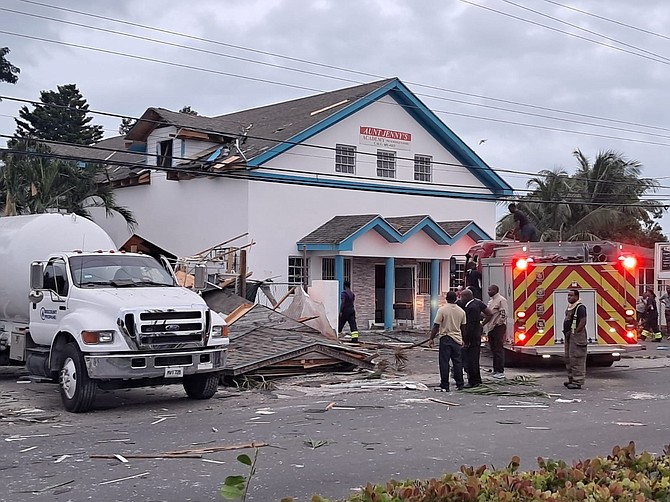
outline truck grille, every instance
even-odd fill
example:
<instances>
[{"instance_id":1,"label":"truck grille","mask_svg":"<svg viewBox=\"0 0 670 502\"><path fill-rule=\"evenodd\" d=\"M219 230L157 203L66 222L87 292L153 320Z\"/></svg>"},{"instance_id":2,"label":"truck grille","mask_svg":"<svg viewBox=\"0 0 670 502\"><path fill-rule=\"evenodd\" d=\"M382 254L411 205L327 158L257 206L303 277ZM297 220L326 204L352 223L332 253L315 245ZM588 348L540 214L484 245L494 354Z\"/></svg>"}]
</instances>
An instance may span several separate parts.
<instances>
[{"instance_id":1,"label":"truck grille","mask_svg":"<svg viewBox=\"0 0 670 502\"><path fill-rule=\"evenodd\" d=\"M154 310L131 313L127 313L124 317L125 325L128 332L136 341L140 350L156 350L204 347L206 339L205 335L207 319L205 311L191 310L175 310L163 311Z\"/></svg>"}]
</instances>

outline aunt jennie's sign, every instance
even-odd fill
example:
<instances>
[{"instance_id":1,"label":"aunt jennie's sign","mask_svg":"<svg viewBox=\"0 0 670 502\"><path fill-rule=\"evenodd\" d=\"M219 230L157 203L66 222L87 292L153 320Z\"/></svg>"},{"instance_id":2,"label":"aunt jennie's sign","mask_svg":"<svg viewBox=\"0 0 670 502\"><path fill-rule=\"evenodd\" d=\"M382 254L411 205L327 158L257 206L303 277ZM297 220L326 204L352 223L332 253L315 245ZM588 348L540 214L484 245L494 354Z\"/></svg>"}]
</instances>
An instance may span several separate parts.
<instances>
[{"instance_id":1,"label":"aunt jennie's sign","mask_svg":"<svg viewBox=\"0 0 670 502\"><path fill-rule=\"evenodd\" d=\"M371 127L365 126L360 126L359 131L359 143L397 150L410 150L412 136L411 133Z\"/></svg>"}]
</instances>

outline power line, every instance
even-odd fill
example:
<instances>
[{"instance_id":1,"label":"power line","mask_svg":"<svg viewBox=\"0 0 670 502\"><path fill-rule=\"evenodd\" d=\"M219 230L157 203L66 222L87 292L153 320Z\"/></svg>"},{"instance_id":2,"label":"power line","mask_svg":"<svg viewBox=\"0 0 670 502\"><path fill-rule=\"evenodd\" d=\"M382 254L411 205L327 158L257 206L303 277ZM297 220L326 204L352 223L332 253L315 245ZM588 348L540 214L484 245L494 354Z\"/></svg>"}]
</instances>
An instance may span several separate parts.
<instances>
[{"instance_id":1,"label":"power line","mask_svg":"<svg viewBox=\"0 0 670 502\"><path fill-rule=\"evenodd\" d=\"M519 4L509 0L499 0L505 3L538 15L587 33L601 37L605 39L619 44L629 48L634 49L666 61L670 61L670 58L621 41L617 39L613 38L566 21L544 13Z\"/></svg>"},{"instance_id":2,"label":"power line","mask_svg":"<svg viewBox=\"0 0 670 502\"><path fill-rule=\"evenodd\" d=\"M528 173L521 171L501 168L483 167L476 165L468 165L457 163L435 162L435 165L451 166L460 168L464 167L471 170L477 170L481 169L486 170L490 169L494 172L525 176L535 176L535 173ZM304 144L283 139L282 143L294 146L300 146L317 149L336 152L336 148L329 146ZM188 127L192 130L205 133L213 133L233 137L239 136L239 134L233 132L209 129L200 127ZM93 110L88 110L88 113L126 119L139 120L139 118L126 116L112 113ZM0 96L0 99L28 103L37 106L37 105L44 106L45 104L39 101L16 98L8 96ZM251 134L247 134L246 137L254 139L277 142L277 139L264 137ZM61 105L50 103L49 106L59 108L70 109L71 107L67 105ZM158 125L162 123L159 119L155 121L151 120L143 119L141 120ZM376 156L375 152L358 152L363 155ZM179 158L172 156L180 160L196 162L196 160L189 158ZM398 160L414 160L410 158L397 157ZM4 135L0 135L0 137L13 138L13 136ZM542 127L540 126L528 125L531 127ZM482 118L485 120L495 120L491 119ZM563 130L566 132L573 132L568 130ZM468 116L474 118L480 118L473 116ZM207 119L211 119L208 117L201 117ZM645 180L651 180L650 177Z\"/></svg>"},{"instance_id":3,"label":"power line","mask_svg":"<svg viewBox=\"0 0 670 502\"><path fill-rule=\"evenodd\" d=\"M559 33L575 38L586 41L612 49L633 55L666 65L670 65L670 61L665 60L643 54L596 40L563 30L544 24L521 17L482 5L473 2L468 0L458 0L464 3L505 16Z\"/></svg>"},{"instance_id":4,"label":"power line","mask_svg":"<svg viewBox=\"0 0 670 502\"><path fill-rule=\"evenodd\" d=\"M309 179L305 178L302 182L296 180L255 178L254 175L244 170L221 172L195 172L189 169L184 169L176 167L156 166L145 167L153 171L174 172L206 177L243 178L253 181L258 181L287 184L303 184ZM73 161L88 161L92 159L49 152L34 152L4 148L0 148L0 153L5 153L35 157L50 158ZM529 193L530 198L525 198L523 202L533 202L545 204L570 203L599 207L607 204L600 202L591 202L580 199L576 196L558 201L549 201L532 197L533 193ZM460 193L459 197L466 200L483 201L516 201L517 197L501 197L494 194ZM667 209L670 202L670 198L651 201L658 204L628 203L620 203L612 204L618 207L660 208ZM346 187L330 187L326 186L321 188L333 188L360 191L376 191L386 193L381 185L378 190L351 185ZM304 172L290 169L269 167L268 170L284 174L305 174ZM103 163L121 167L128 167L129 163L110 159L109 161L99 161ZM345 177L357 182L366 181L380 181L376 178L362 177ZM318 177L342 178L341 173L318 173ZM432 186L451 188L465 188L462 184L437 184ZM394 179L393 182L397 184L411 184L411 181ZM431 196L423 194L410 192L402 195L419 196ZM669 204L660 204L659 201L667 201ZM138 167L137 164L129 164L133 167ZM471 187L480 189L483 187Z\"/></svg>"},{"instance_id":5,"label":"power line","mask_svg":"<svg viewBox=\"0 0 670 502\"><path fill-rule=\"evenodd\" d=\"M339 71L380 79L387 78L376 74L349 69L293 57L223 42L141 24L66 8L54 6L32 0L17 0L22 2L80 15L104 20L180 37L274 57ZM407 81L408 84L430 89L509 104L530 108L583 117L598 120L659 130L670 131L670 128L661 127L642 124L552 108L534 105L469 93L415 82ZM331 78L349 82L359 82L349 79L277 65L271 65L284 69L303 72L327 78ZM449 99L444 97L417 93L417 95L475 106L487 106L476 103ZM269 65L265 62L243 58L243 60L255 63ZM191 50L201 50L195 48L178 44L170 44L180 47L187 48ZM119 32L125 36L135 37L150 40L156 40ZM103 29L77 23L71 23L93 29ZM226 57L235 57L226 54L214 53ZM70 23L70 22L53 19L58 22ZM557 117L551 118L557 120L563 120ZM160 43L168 43L170 42L156 41ZM22 13L29 16L34 14Z\"/></svg>"},{"instance_id":6,"label":"power line","mask_svg":"<svg viewBox=\"0 0 670 502\"><path fill-rule=\"evenodd\" d=\"M551 0L544 0L545 2L570 10L592 17L612 23L621 26L663 39L670 40L670 36L668 36L632 25L602 16L583 10L570 6Z\"/></svg>"},{"instance_id":7,"label":"power line","mask_svg":"<svg viewBox=\"0 0 670 502\"><path fill-rule=\"evenodd\" d=\"M48 145L68 146L113 153L119 153L118 149L50 140L35 140ZM72 160L114 165L119 162L111 159L107 160L49 152L50 156ZM433 182L427 186L434 187L462 188L491 191L486 187L458 184L437 183ZM343 178L354 180L370 180L379 181L379 178L372 178L360 176L348 176L342 173L313 173L321 176ZM214 171L198 171L190 167L170 167L169 170L191 174L208 175ZM165 167L127 162L122 162L122 166L145 170L161 169ZM312 174L301 171L277 168L270 165L265 165L257 169L295 174ZM124 151L121 153L130 153L148 158L161 158L162 156L145 152L136 152ZM468 167L458 163L435 162L435 166L448 166L463 169ZM196 161L188 158L172 156L171 160L184 160L200 164L203 169L209 163ZM608 180L603 180L599 183L614 185L622 184L629 185L628 181ZM317 145L302 145L334 152L336 148ZM393 183L401 183L414 184L414 180L399 180L394 178ZM659 199L652 194L642 194L638 198L650 197L653 202ZM363 155L376 158L376 152L357 152ZM660 185L648 188L651 190L662 189L670 189L670 187ZM513 191L533 193L536 189L516 189ZM517 171L508 171L518 175L530 176L531 173L525 173ZM403 160L412 161L412 158L397 157L396 160ZM20 153L24 150L6 150L11 153L16 152ZM13 136L0 134L0 137L13 138ZM292 155L301 156L307 155L294 152ZM640 178L640 181L652 181L652 179ZM615 194L604 194L612 197L619 196ZM486 169L479 166L472 166L481 169ZM33 152L26 152L23 154L28 155ZM541 176L538 172L535 176ZM290 143L296 145L300 143ZM413 167L408 165L408 169Z\"/></svg>"}]
</instances>

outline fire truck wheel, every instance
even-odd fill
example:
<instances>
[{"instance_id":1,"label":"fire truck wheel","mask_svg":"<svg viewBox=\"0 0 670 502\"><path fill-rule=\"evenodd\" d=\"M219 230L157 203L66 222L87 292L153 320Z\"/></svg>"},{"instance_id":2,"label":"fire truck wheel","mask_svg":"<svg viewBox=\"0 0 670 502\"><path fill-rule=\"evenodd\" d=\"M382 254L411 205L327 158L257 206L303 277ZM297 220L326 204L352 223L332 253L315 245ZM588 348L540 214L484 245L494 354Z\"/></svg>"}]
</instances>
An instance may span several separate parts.
<instances>
[{"instance_id":1,"label":"fire truck wheel","mask_svg":"<svg viewBox=\"0 0 670 502\"><path fill-rule=\"evenodd\" d=\"M189 398L194 399L210 399L217 392L220 375L217 373L207 373L205 374L186 375L183 380L183 386Z\"/></svg>"},{"instance_id":2,"label":"fire truck wheel","mask_svg":"<svg viewBox=\"0 0 670 502\"><path fill-rule=\"evenodd\" d=\"M86 412L91 409L94 401L97 388L96 382L90 379L87 372L83 356L80 351L76 343L72 342L66 345L63 354L63 360L59 374L59 384L62 401L64 406L67 411L75 413Z\"/></svg>"}]
</instances>

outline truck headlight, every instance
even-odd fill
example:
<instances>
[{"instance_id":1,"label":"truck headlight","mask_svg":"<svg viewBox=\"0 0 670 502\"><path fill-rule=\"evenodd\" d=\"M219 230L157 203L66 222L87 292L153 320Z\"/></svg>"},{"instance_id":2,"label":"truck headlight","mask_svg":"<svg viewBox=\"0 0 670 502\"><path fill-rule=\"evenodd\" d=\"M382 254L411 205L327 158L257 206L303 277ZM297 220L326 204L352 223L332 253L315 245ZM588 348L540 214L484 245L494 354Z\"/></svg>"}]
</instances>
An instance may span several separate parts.
<instances>
[{"instance_id":1,"label":"truck headlight","mask_svg":"<svg viewBox=\"0 0 670 502\"><path fill-rule=\"evenodd\" d=\"M227 337L228 335L228 327L226 326L216 325L211 327L211 338L220 338Z\"/></svg>"},{"instance_id":2,"label":"truck headlight","mask_svg":"<svg viewBox=\"0 0 670 502\"><path fill-rule=\"evenodd\" d=\"M114 331L109 330L93 331L88 330L81 332L81 337L84 343L90 345L98 344L103 343L112 343L114 340Z\"/></svg>"}]
</instances>

